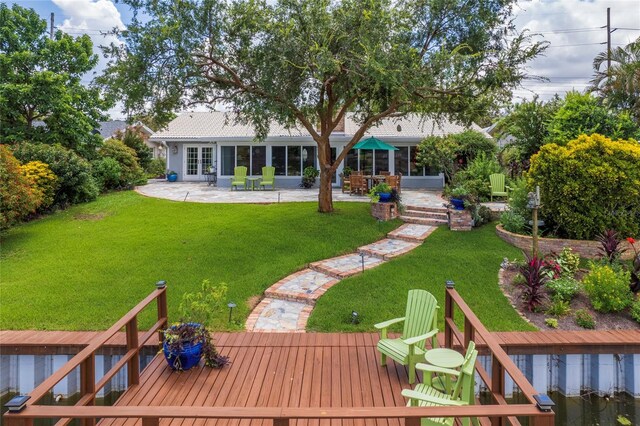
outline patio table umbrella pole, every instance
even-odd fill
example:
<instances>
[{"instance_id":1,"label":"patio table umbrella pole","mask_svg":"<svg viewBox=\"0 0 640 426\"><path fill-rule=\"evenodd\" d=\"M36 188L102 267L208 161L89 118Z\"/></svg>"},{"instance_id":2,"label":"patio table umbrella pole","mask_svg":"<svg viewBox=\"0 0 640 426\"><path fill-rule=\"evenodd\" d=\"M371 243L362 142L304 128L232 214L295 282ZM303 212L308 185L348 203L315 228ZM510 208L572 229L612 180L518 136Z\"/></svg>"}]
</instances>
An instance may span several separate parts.
<instances>
[{"instance_id":1,"label":"patio table umbrella pole","mask_svg":"<svg viewBox=\"0 0 640 426\"><path fill-rule=\"evenodd\" d=\"M399 149L391 145L390 145L383 141L374 137L370 137L360 141L351 149L362 149L379 150L394 151ZM373 168L372 171L373 174Z\"/></svg>"}]
</instances>

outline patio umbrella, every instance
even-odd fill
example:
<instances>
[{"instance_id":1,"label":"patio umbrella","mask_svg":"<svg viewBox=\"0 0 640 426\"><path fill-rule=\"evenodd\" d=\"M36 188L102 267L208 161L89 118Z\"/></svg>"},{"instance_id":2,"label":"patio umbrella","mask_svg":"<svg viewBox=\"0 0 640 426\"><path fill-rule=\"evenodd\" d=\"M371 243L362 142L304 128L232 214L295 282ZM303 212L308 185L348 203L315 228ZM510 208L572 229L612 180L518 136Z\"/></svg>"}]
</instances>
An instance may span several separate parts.
<instances>
[{"instance_id":1,"label":"patio umbrella","mask_svg":"<svg viewBox=\"0 0 640 426\"><path fill-rule=\"evenodd\" d=\"M362 149L381 150L385 150L389 151L393 150L397 150L399 149L388 144L381 140L374 137L370 137L360 141L352 149Z\"/></svg>"}]
</instances>

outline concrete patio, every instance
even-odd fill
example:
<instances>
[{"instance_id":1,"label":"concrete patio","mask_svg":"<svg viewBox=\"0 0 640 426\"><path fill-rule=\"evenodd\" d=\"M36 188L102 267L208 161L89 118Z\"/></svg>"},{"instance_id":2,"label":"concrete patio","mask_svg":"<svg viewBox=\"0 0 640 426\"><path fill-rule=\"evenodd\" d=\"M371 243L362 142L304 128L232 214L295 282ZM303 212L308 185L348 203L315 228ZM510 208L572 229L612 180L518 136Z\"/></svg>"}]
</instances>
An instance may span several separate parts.
<instances>
[{"instance_id":1,"label":"concrete patio","mask_svg":"<svg viewBox=\"0 0 640 426\"><path fill-rule=\"evenodd\" d=\"M273 191L267 190L232 190L208 185L204 182L177 182L171 183L164 180L150 180L147 185L136 187L137 192L146 196L176 201L184 201L206 203L268 203L291 202L318 202L318 189L277 189ZM442 199L439 191L434 191L410 189L402 190L402 202L406 205L424 207L442 207L446 200ZM341 192L340 188L333 188L333 201L360 202L370 202L369 198L365 196L347 194Z\"/></svg>"}]
</instances>

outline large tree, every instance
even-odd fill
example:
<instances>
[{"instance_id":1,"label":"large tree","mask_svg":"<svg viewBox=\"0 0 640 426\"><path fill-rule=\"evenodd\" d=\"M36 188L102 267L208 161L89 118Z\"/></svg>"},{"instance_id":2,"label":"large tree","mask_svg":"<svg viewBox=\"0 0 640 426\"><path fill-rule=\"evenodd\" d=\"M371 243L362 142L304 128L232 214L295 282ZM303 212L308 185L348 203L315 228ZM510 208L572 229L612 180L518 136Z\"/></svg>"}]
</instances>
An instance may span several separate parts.
<instances>
[{"instance_id":1,"label":"large tree","mask_svg":"<svg viewBox=\"0 0 640 426\"><path fill-rule=\"evenodd\" d=\"M383 119L415 112L437 118L447 118L467 123L485 113L496 101L509 99L511 90L525 77L521 67L544 49L543 45L515 32L510 20L512 0L346 0L342 1L324 0L239 0L230 2L222 0L123 0L143 15L144 21L136 19L121 34L124 44L111 46L108 51L114 59L101 81L123 100L129 114L150 113L160 121L175 109L198 103L212 105L224 104L237 113L239 120L254 124L258 140L266 137L271 119L288 127L298 126L305 129L317 144L320 175L319 211L332 212L331 180L338 166L368 128ZM335 160L331 159L331 134L348 112L353 113L359 128Z\"/></svg>"},{"instance_id":2,"label":"large tree","mask_svg":"<svg viewBox=\"0 0 640 426\"><path fill-rule=\"evenodd\" d=\"M633 42L623 47L617 47L608 52L602 52L595 57L593 64L595 74L591 82L590 91L603 99L607 105L613 108L629 111L635 118L636 122L640 122L640 37ZM609 58L611 62L611 67L607 68Z\"/></svg>"},{"instance_id":3,"label":"large tree","mask_svg":"<svg viewBox=\"0 0 640 426\"><path fill-rule=\"evenodd\" d=\"M90 157L95 151L95 146L102 140L91 132L98 127L98 120L104 119L102 111L106 106L97 89L88 88L82 85L81 78L97 65L97 55L93 54L91 41L87 35L74 38L57 30L52 40L48 36L46 21L41 19L34 10L14 5L10 8L5 4L0 4L0 142L14 143L26 140L45 143L59 143Z\"/></svg>"}]
</instances>

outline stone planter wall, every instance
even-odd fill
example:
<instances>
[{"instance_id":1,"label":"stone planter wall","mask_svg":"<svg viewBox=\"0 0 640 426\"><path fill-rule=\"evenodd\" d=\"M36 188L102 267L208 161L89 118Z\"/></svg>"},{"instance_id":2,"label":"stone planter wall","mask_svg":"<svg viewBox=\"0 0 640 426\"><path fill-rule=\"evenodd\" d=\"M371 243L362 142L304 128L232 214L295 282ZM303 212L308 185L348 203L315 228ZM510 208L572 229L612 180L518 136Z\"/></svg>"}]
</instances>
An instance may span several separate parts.
<instances>
[{"instance_id":1,"label":"stone planter wall","mask_svg":"<svg viewBox=\"0 0 640 426\"><path fill-rule=\"evenodd\" d=\"M473 226L473 222L472 217L470 212L466 210L459 210L448 208L449 228L453 231L468 231L472 230Z\"/></svg>"},{"instance_id":2,"label":"stone planter wall","mask_svg":"<svg viewBox=\"0 0 640 426\"><path fill-rule=\"evenodd\" d=\"M383 221L387 221L395 218L399 216L398 209L396 203L392 202L379 202L371 204L371 210L372 216L379 220Z\"/></svg>"},{"instance_id":3,"label":"stone planter wall","mask_svg":"<svg viewBox=\"0 0 640 426\"><path fill-rule=\"evenodd\" d=\"M593 259L600 257L599 249L600 245L597 241L542 238L538 238L539 253L544 254L553 252L560 253L564 247L570 247L576 253L585 258ZM532 237L513 233L505 230L500 224L496 228L496 232L499 237L508 243L521 249L526 252L530 252L532 248ZM623 241L620 247L628 249L621 258L626 259L631 259L634 254L633 249L627 241Z\"/></svg>"}]
</instances>

